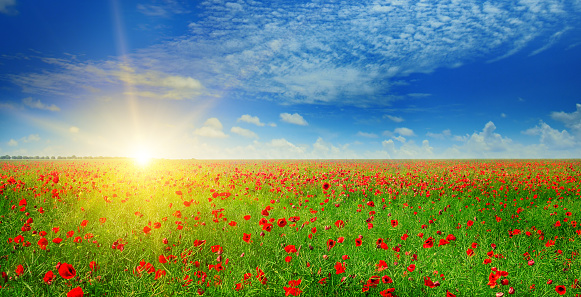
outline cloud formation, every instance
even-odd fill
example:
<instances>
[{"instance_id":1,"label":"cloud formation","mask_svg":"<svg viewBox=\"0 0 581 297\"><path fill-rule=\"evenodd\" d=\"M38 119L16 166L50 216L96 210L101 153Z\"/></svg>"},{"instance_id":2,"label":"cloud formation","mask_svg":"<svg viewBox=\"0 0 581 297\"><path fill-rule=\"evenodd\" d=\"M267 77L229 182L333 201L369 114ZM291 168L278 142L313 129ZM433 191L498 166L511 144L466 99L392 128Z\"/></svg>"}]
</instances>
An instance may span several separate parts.
<instances>
[{"instance_id":1,"label":"cloud formation","mask_svg":"<svg viewBox=\"0 0 581 297\"><path fill-rule=\"evenodd\" d=\"M25 98L21 101L28 107L37 109L53 111L60 111L60 108L53 104L49 105L43 104L40 100L36 100L36 101L30 97Z\"/></svg>"},{"instance_id":2,"label":"cloud formation","mask_svg":"<svg viewBox=\"0 0 581 297\"><path fill-rule=\"evenodd\" d=\"M16 5L16 1L14 0L0 0L0 13L11 15L13 14L17 14L18 12L12 7Z\"/></svg>"},{"instance_id":3,"label":"cloud formation","mask_svg":"<svg viewBox=\"0 0 581 297\"><path fill-rule=\"evenodd\" d=\"M258 117L256 116L252 116L248 114L244 114L246 115L242 115L239 119L238 117L237 122L243 122L250 123L256 125L260 127L265 126L265 123L262 123ZM276 127L276 124L274 123L269 123L268 126L275 127Z\"/></svg>"},{"instance_id":4,"label":"cloud formation","mask_svg":"<svg viewBox=\"0 0 581 297\"><path fill-rule=\"evenodd\" d=\"M46 58L42 60L55 68L31 73L9 75L10 80L30 93L77 94L81 91L104 89L111 85L133 84L135 90L123 90L126 94L159 99L189 99L204 95L219 96L226 90L236 98L251 96L260 99L276 100L284 104L303 103L358 105L387 104L396 99L430 96L424 93L396 94L395 87L411 73L429 73L439 68L456 67L479 59L498 61L522 51L534 42L541 42L545 45L530 54L537 54L555 45L561 38L574 30L581 5L572 0L523 0L513 3L472 0L460 1L364 1L320 2L282 1L274 2L242 1L238 2L206 1L199 4L196 16L188 26L189 33L138 51L123 58L97 62ZM146 15L163 17L188 11L179 2L167 1L138 5L138 10ZM3 8L13 4L13 0L2 0ZM401 122L402 118L393 116L392 121Z\"/></svg>"},{"instance_id":5,"label":"cloud formation","mask_svg":"<svg viewBox=\"0 0 581 297\"><path fill-rule=\"evenodd\" d=\"M194 130L194 134L199 136L211 138L227 138L228 136L222 131L223 127L220 121L216 118L208 118L210 119L206 120L202 127Z\"/></svg>"},{"instance_id":6,"label":"cloud formation","mask_svg":"<svg viewBox=\"0 0 581 297\"><path fill-rule=\"evenodd\" d=\"M297 113L292 114L286 113L281 113L280 116L281 121L288 123L297 125L306 126L308 125L307 121L300 115Z\"/></svg>"},{"instance_id":7,"label":"cloud formation","mask_svg":"<svg viewBox=\"0 0 581 297\"><path fill-rule=\"evenodd\" d=\"M230 131L233 133L249 138L258 138L258 135L254 132L250 130L235 126L233 127L232 127Z\"/></svg>"}]
</instances>

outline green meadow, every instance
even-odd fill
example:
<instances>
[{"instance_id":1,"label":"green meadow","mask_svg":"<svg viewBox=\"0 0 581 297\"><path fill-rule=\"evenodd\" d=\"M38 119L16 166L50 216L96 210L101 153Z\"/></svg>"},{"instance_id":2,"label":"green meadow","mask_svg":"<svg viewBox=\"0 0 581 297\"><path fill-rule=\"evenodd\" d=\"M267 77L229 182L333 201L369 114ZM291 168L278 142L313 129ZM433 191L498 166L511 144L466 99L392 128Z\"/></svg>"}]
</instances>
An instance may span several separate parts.
<instances>
[{"instance_id":1,"label":"green meadow","mask_svg":"<svg viewBox=\"0 0 581 297\"><path fill-rule=\"evenodd\" d=\"M244 161L154 160L146 165L127 160L53 161L9 161L0 163L0 296L409 296L581 296L580 226L577 222L581 213L581 163L575 160L456 160L412 161L348 160Z\"/></svg>"}]
</instances>

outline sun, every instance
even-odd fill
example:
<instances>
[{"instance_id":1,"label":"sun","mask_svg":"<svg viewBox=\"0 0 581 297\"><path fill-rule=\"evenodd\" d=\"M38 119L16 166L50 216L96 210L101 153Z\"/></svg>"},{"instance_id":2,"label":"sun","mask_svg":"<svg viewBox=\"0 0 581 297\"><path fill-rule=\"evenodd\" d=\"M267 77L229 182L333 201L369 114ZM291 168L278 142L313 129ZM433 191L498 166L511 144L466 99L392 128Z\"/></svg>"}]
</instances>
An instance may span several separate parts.
<instances>
[{"instance_id":1,"label":"sun","mask_svg":"<svg viewBox=\"0 0 581 297\"><path fill-rule=\"evenodd\" d=\"M151 159L151 156L149 152L145 150L141 150L134 154L134 157L133 157L137 165L142 166L146 166L150 163Z\"/></svg>"}]
</instances>

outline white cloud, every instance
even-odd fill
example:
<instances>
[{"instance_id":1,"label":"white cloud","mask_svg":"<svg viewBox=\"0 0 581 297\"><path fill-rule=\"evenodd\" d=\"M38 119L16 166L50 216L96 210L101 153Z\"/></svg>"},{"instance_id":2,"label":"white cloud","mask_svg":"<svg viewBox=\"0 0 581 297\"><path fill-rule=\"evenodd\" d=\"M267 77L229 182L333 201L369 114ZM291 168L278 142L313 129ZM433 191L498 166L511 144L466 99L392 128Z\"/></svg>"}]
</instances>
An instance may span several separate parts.
<instances>
[{"instance_id":1,"label":"white cloud","mask_svg":"<svg viewBox=\"0 0 581 297\"><path fill-rule=\"evenodd\" d=\"M77 133L81 130L79 128L75 126L71 126L70 128L69 126L69 132L73 133Z\"/></svg>"},{"instance_id":2,"label":"white cloud","mask_svg":"<svg viewBox=\"0 0 581 297\"><path fill-rule=\"evenodd\" d=\"M415 136L413 130L405 127L399 127L401 128L396 128L394 131L394 133L396 133L402 136Z\"/></svg>"},{"instance_id":3,"label":"white cloud","mask_svg":"<svg viewBox=\"0 0 581 297\"><path fill-rule=\"evenodd\" d=\"M60 108L53 104L49 105L47 105L43 103L39 100L35 100L30 97L25 98L21 101L28 107L37 109L53 111L60 111Z\"/></svg>"},{"instance_id":4,"label":"white cloud","mask_svg":"<svg viewBox=\"0 0 581 297\"><path fill-rule=\"evenodd\" d=\"M477 152L500 152L507 151L512 143L511 139L503 137L499 134L494 132L497 128L491 120L485 126L481 132L477 133L473 133L467 141L466 146L470 151Z\"/></svg>"},{"instance_id":5,"label":"white cloud","mask_svg":"<svg viewBox=\"0 0 581 297\"><path fill-rule=\"evenodd\" d=\"M566 127L572 129L576 132L581 134L581 104L576 104L576 111L569 113L563 111L557 112L551 112L551 118L558 121L563 123Z\"/></svg>"},{"instance_id":6,"label":"white cloud","mask_svg":"<svg viewBox=\"0 0 581 297\"><path fill-rule=\"evenodd\" d=\"M431 147L428 140L423 140L421 146L419 146L413 141L398 140L402 143L398 149L395 143L392 139L382 141L382 146L387 154L389 155L389 158L396 159L430 159L435 157L433 150L433 147Z\"/></svg>"},{"instance_id":7,"label":"white cloud","mask_svg":"<svg viewBox=\"0 0 581 297\"><path fill-rule=\"evenodd\" d=\"M18 142L16 140L12 139L10 139L10 140L7 144L9 145L7 146L11 146L15 147L13 146L18 146Z\"/></svg>"},{"instance_id":8,"label":"white cloud","mask_svg":"<svg viewBox=\"0 0 581 297\"><path fill-rule=\"evenodd\" d=\"M443 1L394 1L383 3L375 1L317 1L305 3L301 1L264 2L252 1L229 2L221 1L204 1L199 4L195 20L189 24L190 32L128 55L131 65L123 65L116 59L98 62L80 62L71 60L43 59L52 68L8 76L11 81L31 93L70 95L90 92L80 86L89 86L103 90L113 86L122 89L124 83L134 84L135 90L127 93L145 97L176 99L219 96L226 90L233 94L290 103L352 104L357 105L388 104L395 99L422 96L427 94L411 94L385 97L400 80L409 80L408 74L429 73L441 67L455 67L478 60L498 60L520 52L536 41L546 41L547 48L556 45L558 40L573 30L567 30L567 24L573 24L579 13L580 6L552 0L524 0L512 2L471 0ZM185 12L182 7L170 6L178 1L159 1L152 4L139 4L138 10L153 17ZM1 0L4 6L15 2L9 0Z\"/></svg>"},{"instance_id":9,"label":"white cloud","mask_svg":"<svg viewBox=\"0 0 581 297\"><path fill-rule=\"evenodd\" d=\"M200 136L211 138L225 138L229 136L227 135L222 131L223 127L220 121L216 118L209 118L209 119L205 121L204 125L200 128L194 130L194 134Z\"/></svg>"},{"instance_id":10,"label":"white cloud","mask_svg":"<svg viewBox=\"0 0 581 297\"><path fill-rule=\"evenodd\" d=\"M253 124L261 127L264 126L265 126L265 124L261 122L259 118L257 116L253 116L246 114L237 119L237 122L244 122Z\"/></svg>"},{"instance_id":11,"label":"white cloud","mask_svg":"<svg viewBox=\"0 0 581 297\"><path fill-rule=\"evenodd\" d=\"M376 138L379 136L373 133L369 133L360 131L357 133L357 137L358 136L369 138Z\"/></svg>"},{"instance_id":12,"label":"white cloud","mask_svg":"<svg viewBox=\"0 0 581 297\"><path fill-rule=\"evenodd\" d=\"M281 121L288 123L304 126L307 126L308 124L304 119L302 116L297 113L292 114L286 113L281 113L280 116Z\"/></svg>"},{"instance_id":13,"label":"white cloud","mask_svg":"<svg viewBox=\"0 0 581 297\"><path fill-rule=\"evenodd\" d=\"M154 4L137 4L137 10L141 13L148 16L159 17L163 17L168 18L175 14L184 14L189 12L182 4L177 1L171 0L166 0L162 2Z\"/></svg>"},{"instance_id":14,"label":"white cloud","mask_svg":"<svg viewBox=\"0 0 581 297\"><path fill-rule=\"evenodd\" d=\"M18 12L11 7L16 5L16 1L14 0L0 0L0 13L12 15L10 14L17 14Z\"/></svg>"},{"instance_id":15,"label":"white cloud","mask_svg":"<svg viewBox=\"0 0 581 297\"><path fill-rule=\"evenodd\" d=\"M441 139L445 139L450 137L452 136L451 131L450 129L445 129L447 130L444 130L440 133L436 133L428 132L427 131L426 136L433 138Z\"/></svg>"},{"instance_id":16,"label":"white cloud","mask_svg":"<svg viewBox=\"0 0 581 297\"><path fill-rule=\"evenodd\" d=\"M404 121L405 120L401 117L394 116L390 115L386 115L383 117L386 117L392 121L398 123L400 123Z\"/></svg>"},{"instance_id":17,"label":"white cloud","mask_svg":"<svg viewBox=\"0 0 581 297\"><path fill-rule=\"evenodd\" d=\"M538 125L532 128L526 130L521 133L528 135L540 135L540 144L547 146L550 149L569 149L574 147L577 145L575 140L573 136L569 134L566 130L559 131L550 127L550 126L542 121Z\"/></svg>"},{"instance_id":18,"label":"white cloud","mask_svg":"<svg viewBox=\"0 0 581 297\"><path fill-rule=\"evenodd\" d=\"M230 131L233 133L249 138L258 138L258 135L254 132L250 130L235 126L233 127L232 127Z\"/></svg>"}]
</instances>

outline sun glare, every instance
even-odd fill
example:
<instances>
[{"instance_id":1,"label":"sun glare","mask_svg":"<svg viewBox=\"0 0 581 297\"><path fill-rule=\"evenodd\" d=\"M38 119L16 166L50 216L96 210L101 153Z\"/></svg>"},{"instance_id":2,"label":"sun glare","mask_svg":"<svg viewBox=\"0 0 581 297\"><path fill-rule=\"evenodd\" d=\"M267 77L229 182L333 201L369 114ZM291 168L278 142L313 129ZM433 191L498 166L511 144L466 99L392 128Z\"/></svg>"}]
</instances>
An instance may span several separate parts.
<instances>
[{"instance_id":1,"label":"sun glare","mask_svg":"<svg viewBox=\"0 0 581 297\"><path fill-rule=\"evenodd\" d=\"M148 165L151 160L151 157L149 153L145 151L140 151L134 155L134 159L137 165L144 166Z\"/></svg>"}]
</instances>

